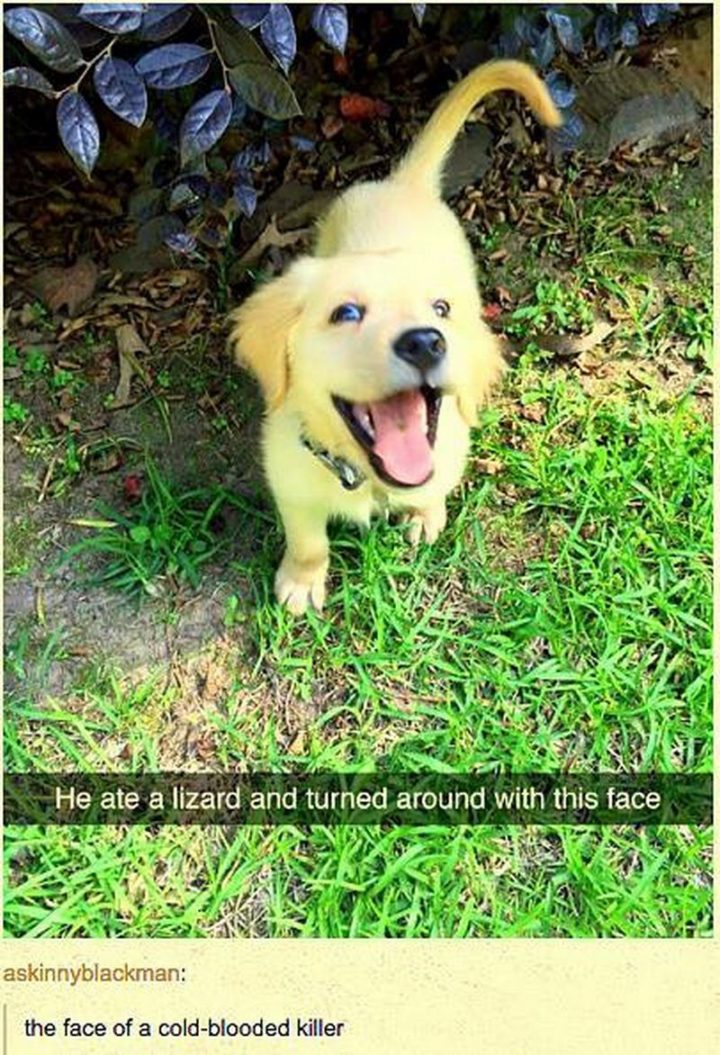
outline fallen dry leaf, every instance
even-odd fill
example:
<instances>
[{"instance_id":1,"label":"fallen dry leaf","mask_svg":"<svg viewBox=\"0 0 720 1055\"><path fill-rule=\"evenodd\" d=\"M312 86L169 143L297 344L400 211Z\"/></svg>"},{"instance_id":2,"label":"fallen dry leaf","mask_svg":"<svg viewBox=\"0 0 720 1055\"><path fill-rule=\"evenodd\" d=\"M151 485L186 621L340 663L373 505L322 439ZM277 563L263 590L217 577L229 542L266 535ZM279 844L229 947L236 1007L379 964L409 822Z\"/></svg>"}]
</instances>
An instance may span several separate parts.
<instances>
[{"instance_id":1,"label":"fallen dry leaf","mask_svg":"<svg viewBox=\"0 0 720 1055\"><path fill-rule=\"evenodd\" d=\"M333 71L339 76L347 76L349 72L349 65L347 56L336 53L333 56Z\"/></svg>"},{"instance_id":2,"label":"fallen dry leaf","mask_svg":"<svg viewBox=\"0 0 720 1055\"><path fill-rule=\"evenodd\" d=\"M502 472L504 468L503 464L500 460L491 458L478 458L473 461L473 467L478 472L485 475L494 476Z\"/></svg>"},{"instance_id":3,"label":"fallen dry leaf","mask_svg":"<svg viewBox=\"0 0 720 1055\"><path fill-rule=\"evenodd\" d=\"M64 344L69 336L86 328L88 320L86 314L67 322L57 336L57 341L59 345Z\"/></svg>"},{"instance_id":4,"label":"fallen dry leaf","mask_svg":"<svg viewBox=\"0 0 720 1055\"><path fill-rule=\"evenodd\" d=\"M697 20L680 26L675 34L662 40L654 56L656 63L663 68L672 82L679 87L687 89L703 107L710 108L713 100L712 95L712 17L706 16Z\"/></svg>"},{"instance_id":5,"label":"fallen dry leaf","mask_svg":"<svg viewBox=\"0 0 720 1055\"><path fill-rule=\"evenodd\" d=\"M603 319L596 319L592 329L589 333L577 336L568 334L551 334L541 336L538 341L542 348L552 352L556 355L566 358L574 358L590 351L600 344L612 333L615 328L613 324Z\"/></svg>"},{"instance_id":6,"label":"fallen dry leaf","mask_svg":"<svg viewBox=\"0 0 720 1055\"><path fill-rule=\"evenodd\" d=\"M546 406L542 403L539 402L522 406L519 411L520 417L524 419L538 424L544 420L546 413Z\"/></svg>"},{"instance_id":7,"label":"fallen dry leaf","mask_svg":"<svg viewBox=\"0 0 720 1055\"><path fill-rule=\"evenodd\" d=\"M137 295L133 295L114 293L102 295L98 300L98 308L117 307L134 307L146 309L154 307L146 298Z\"/></svg>"},{"instance_id":8,"label":"fallen dry leaf","mask_svg":"<svg viewBox=\"0 0 720 1055\"><path fill-rule=\"evenodd\" d=\"M306 749L306 739L305 730L300 729L289 744L287 749L290 754L296 755L302 755Z\"/></svg>"},{"instance_id":9,"label":"fallen dry leaf","mask_svg":"<svg viewBox=\"0 0 720 1055\"><path fill-rule=\"evenodd\" d=\"M576 358L576 364L582 374L595 374L599 372L603 365L602 359L595 355L590 351L584 351Z\"/></svg>"},{"instance_id":10,"label":"fallen dry leaf","mask_svg":"<svg viewBox=\"0 0 720 1055\"><path fill-rule=\"evenodd\" d=\"M36 321L36 311L31 303L25 303L22 308L19 315L19 321L22 327L26 327L30 326Z\"/></svg>"},{"instance_id":11,"label":"fallen dry leaf","mask_svg":"<svg viewBox=\"0 0 720 1055\"><path fill-rule=\"evenodd\" d=\"M88 457L88 464L91 470L99 474L103 474L111 472L122 466L124 462L122 452L115 448L98 451Z\"/></svg>"},{"instance_id":12,"label":"fallen dry leaf","mask_svg":"<svg viewBox=\"0 0 720 1055\"><path fill-rule=\"evenodd\" d=\"M133 375L137 374L147 384L146 374L136 357L136 353L148 351L147 347L135 328L132 324L122 324L115 331L119 357L120 376L115 392L112 410L128 405L131 401L130 390Z\"/></svg>"},{"instance_id":13,"label":"fallen dry leaf","mask_svg":"<svg viewBox=\"0 0 720 1055\"><path fill-rule=\"evenodd\" d=\"M58 312L63 306L67 307L68 314L72 317L76 314L80 306L91 297L95 290L98 277L98 267L90 257L82 255L72 267L65 268L53 267L46 268L37 273L30 283L33 290L45 303L52 312Z\"/></svg>"},{"instance_id":14,"label":"fallen dry leaf","mask_svg":"<svg viewBox=\"0 0 720 1055\"><path fill-rule=\"evenodd\" d=\"M65 410L55 414L55 420L61 429L68 429L71 431L76 432L80 431L80 425L74 421L70 412Z\"/></svg>"},{"instance_id":15,"label":"fallen dry leaf","mask_svg":"<svg viewBox=\"0 0 720 1055\"><path fill-rule=\"evenodd\" d=\"M309 233L309 229L305 228L286 232L279 231L274 215L258 238L253 242L236 264L237 268L246 268L259 259L266 248L273 247L281 248L295 244L302 239Z\"/></svg>"},{"instance_id":16,"label":"fallen dry leaf","mask_svg":"<svg viewBox=\"0 0 720 1055\"><path fill-rule=\"evenodd\" d=\"M331 139L339 133L345 125L343 121L338 115L330 114L323 119L321 126L322 135L327 139Z\"/></svg>"}]
</instances>

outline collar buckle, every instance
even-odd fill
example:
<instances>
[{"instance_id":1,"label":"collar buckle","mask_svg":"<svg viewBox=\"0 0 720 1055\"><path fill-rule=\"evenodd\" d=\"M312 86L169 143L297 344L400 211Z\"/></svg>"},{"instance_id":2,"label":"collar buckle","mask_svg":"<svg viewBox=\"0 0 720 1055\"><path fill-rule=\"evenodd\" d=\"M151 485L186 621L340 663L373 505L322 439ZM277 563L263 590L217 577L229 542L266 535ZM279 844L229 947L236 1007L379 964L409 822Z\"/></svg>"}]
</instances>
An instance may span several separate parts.
<instances>
[{"instance_id":1,"label":"collar buckle","mask_svg":"<svg viewBox=\"0 0 720 1055\"><path fill-rule=\"evenodd\" d=\"M366 475L362 470L343 457L334 455L326 449L316 445L304 434L300 436L303 446L310 452L328 469L336 476L345 490L352 491L360 487L366 480Z\"/></svg>"}]
</instances>

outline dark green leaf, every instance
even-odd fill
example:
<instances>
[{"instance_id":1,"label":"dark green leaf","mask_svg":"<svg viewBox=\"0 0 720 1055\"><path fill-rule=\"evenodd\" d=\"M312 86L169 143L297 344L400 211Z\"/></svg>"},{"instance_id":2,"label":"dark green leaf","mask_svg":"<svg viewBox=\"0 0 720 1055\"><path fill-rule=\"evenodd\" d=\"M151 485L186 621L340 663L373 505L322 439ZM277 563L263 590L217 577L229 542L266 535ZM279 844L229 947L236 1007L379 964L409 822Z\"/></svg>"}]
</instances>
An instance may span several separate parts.
<instances>
[{"instance_id":1,"label":"dark green leaf","mask_svg":"<svg viewBox=\"0 0 720 1055\"><path fill-rule=\"evenodd\" d=\"M42 11L26 7L19 7L6 12L4 18L5 26L12 35L22 42L29 51L50 67L61 72L71 72L83 64L83 57L79 46L69 31L50 15Z\"/></svg>"},{"instance_id":2,"label":"dark green leaf","mask_svg":"<svg viewBox=\"0 0 720 1055\"><path fill-rule=\"evenodd\" d=\"M139 59L135 64L135 69L151 87L162 90L167 90L189 85L197 81L206 73L212 56L206 49L194 44L170 44L154 49Z\"/></svg>"},{"instance_id":3,"label":"dark green leaf","mask_svg":"<svg viewBox=\"0 0 720 1055\"><path fill-rule=\"evenodd\" d=\"M78 17L108 32L120 35L134 31L140 26L143 12L143 5L139 3L107 3L103 4L84 4L80 9Z\"/></svg>"},{"instance_id":4,"label":"dark green leaf","mask_svg":"<svg viewBox=\"0 0 720 1055\"><path fill-rule=\"evenodd\" d=\"M174 187L170 195L168 206L171 211L189 208L198 204L199 199L187 183L180 183Z\"/></svg>"},{"instance_id":5,"label":"dark green leaf","mask_svg":"<svg viewBox=\"0 0 720 1055\"><path fill-rule=\"evenodd\" d=\"M265 54L249 32L232 23L223 26L219 26L216 33L219 50L225 63L231 67L243 62L248 62L269 65L269 62Z\"/></svg>"},{"instance_id":6,"label":"dark green leaf","mask_svg":"<svg viewBox=\"0 0 720 1055\"><path fill-rule=\"evenodd\" d=\"M5 87L14 86L35 90L51 97L55 95L54 89L48 80L40 73L29 67L17 67L4 71L3 82Z\"/></svg>"},{"instance_id":7,"label":"dark green leaf","mask_svg":"<svg viewBox=\"0 0 720 1055\"><path fill-rule=\"evenodd\" d=\"M555 43L552 28L548 26L539 36L535 45L530 48L530 53L540 68L542 69L546 68L555 56Z\"/></svg>"},{"instance_id":8,"label":"dark green leaf","mask_svg":"<svg viewBox=\"0 0 720 1055\"><path fill-rule=\"evenodd\" d=\"M236 203L242 212L248 217L252 216L256 208L258 195L256 190L247 182L243 181L239 181L234 184L233 191L233 196Z\"/></svg>"},{"instance_id":9,"label":"dark green leaf","mask_svg":"<svg viewBox=\"0 0 720 1055\"><path fill-rule=\"evenodd\" d=\"M296 54L297 44L295 29L292 14L288 6L281 3L274 3L260 26L260 33L264 44L286 74Z\"/></svg>"},{"instance_id":10,"label":"dark green leaf","mask_svg":"<svg viewBox=\"0 0 720 1055\"><path fill-rule=\"evenodd\" d=\"M230 8L233 18L242 26L248 29L253 29L260 25L269 12L271 5L262 3L253 3L251 4L231 4Z\"/></svg>"},{"instance_id":11,"label":"dark green leaf","mask_svg":"<svg viewBox=\"0 0 720 1055\"><path fill-rule=\"evenodd\" d=\"M639 41L639 33L637 25L632 19L628 19L623 23L620 35L622 43L627 47L633 47L637 45Z\"/></svg>"},{"instance_id":12,"label":"dark green leaf","mask_svg":"<svg viewBox=\"0 0 720 1055\"><path fill-rule=\"evenodd\" d=\"M552 11L548 13L548 20L555 29L559 41L564 49L572 54L580 54L583 49L583 43L582 36L578 27L570 16L562 13Z\"/></svg>"},{"instance_id":13,"label":"dark green leaf","mask_svg":"<svg viewBox=\"0 0 720 1055\"><path fill-rule=\"evenodd\" d=\"M165 240L165 244L173 251L185 255L191 254L197 248L197 240L193 235L186 231L179 231L169 235Z\"/></svg>"},{"instance_id":14,"label":"dark green leaf","mask_svg":"<svg viewBox=\"0 0 720 1055\"><path fill-rule=\"evenodd\" d=\"M600 50L605 51L609 49L614 39L616 28L616 16L611 13L604 12L599 15L596 23L594 32L596 45Z\"/></svg>"},{"instance_id":15,"label":"dark green leaf","mask_svg":"<svg viewBox=\"0 0 720 1055\"><path fill-rule=\"evenodd\" d=\"M579 115L569 112L565 118L563 126L558 129L553 129L550 134L550 138L553 154L561 155L575 149L580 138L584 131L584 124Z\"/></svg>"},{"instance_id":16,"label":"dark green leaf","mask_svg":"<svg viewBox=\"0 0 720 1055\"><path fill-rule=\"evenodd\" d=\"M60 99L57 109L57 122L61 140L70 155L83 172L90 176L99 155L99 128L93 113L85 99L78 92L70 91Z\"/></svg>"},{"instance_id":17,"label":"dark green leaf","mask_svg":"<svg viewBox=\"0 0 720 1055\"><path fill-rule=\"evenodd\" d=\"M150 4L143 15L138 34L141 39L155 42L167 39L184 26L192 13L192 7L187 4Z\"/></svg>"},{"instance_id":18,"label":"dark green leaf","mask_svg":"<svg viewBox=\"0 0 720 1055\"><path fill-rule=\"evenodd\" d=\"M551 97L558 108L563 109L570 107L576 98L576 90L561 74L554 70L545 78L545 82L549 90Z\"/></svg>"},{"instance_id":19,"label":"dark green leaf","mask_svg":"<svg viewBox=\"0 0 720 1055\"><path fill-rule=\"evenodd\" d=\"M136 127L140 127L144 122L147 111L147 93L142 79L128 62L108 56L100 61L94 71L94 85L101 99L118 116Z\"/></svg>"},{"instance_id":20,"label":"dark green leaf","mask_svg":"<svg viewBox=\"0 0 720 1055\"><path fill-rule=\"evenodd\" d=\"M132 194L128 202L128 217L141 223L147 221L156 215L161 204L164 192L161 188L151 187L145 187Z\"/></svg>"},{"instance_id":21,"label":"dark green leaf","mask_svg":"<svg viewBox=\"0 0 720 1055\"><path fill-rule=\"evenodd\" d=\"M183 121L180 132L181 157L184 163L199 155L203 154L215 144L225 131L228 125L232 111L232 100L229 92L221 89L207 93L190 108Z\"/></svg>"},{"instance_id":22,"label":"dark green leaf","mask_svg":"<svg viewBox=\"0 0 720 1055\"><path fill-rule=\"evenodd\" d=\"M283 76L272 66L249 62L240 62L229 71L229 78L234 88L250 107L276 120L284 120L296 116L302 112L291 86Z\"/></svg>"},{"instance_id":23,"label":"dark green leaf","mask_svg":"<svg viewBox=\"0 0 720 1055\"><path fill-rule=\"evenodd\" d=\"M320 37L332 48L344 55L348 33L348 18L346 4L317 4L312 12L311 24Z\"/></svg>"},{"instance_id":24,"label":"dark green leaf","mask_svg":"<svg viewBox=\"0 0 720 1055\"><path fill-rule=\"evenodd\" d=\"M151 219L141 226L137 234L137 243L140 250L147 252L154 250L164 245L167 237L184 229L182 222L175 215L164 214Z\"/></svg>"}]
</instances>

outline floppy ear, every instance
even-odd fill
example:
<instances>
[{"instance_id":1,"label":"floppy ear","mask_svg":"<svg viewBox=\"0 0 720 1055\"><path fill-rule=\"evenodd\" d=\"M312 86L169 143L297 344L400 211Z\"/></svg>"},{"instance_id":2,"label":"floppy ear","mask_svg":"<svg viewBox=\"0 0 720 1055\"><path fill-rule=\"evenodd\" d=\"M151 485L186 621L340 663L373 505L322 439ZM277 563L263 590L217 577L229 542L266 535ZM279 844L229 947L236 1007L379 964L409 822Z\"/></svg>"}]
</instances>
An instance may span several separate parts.
<instances>
[{"instance_id":1,"label":"floppy ear","mask_svg":"<svg viewBox=\"0 0 720 1055\"><path fill-rule=\"evenodd\" d=\"M292 331L304 307L309 281L315 269L316 261L309 257L295 262L285 274L263 285L229 316L233 328L229 339L237 361L251 371L260 383L268 408L273 409L282 403L286 395L289 378L289 348Z\"/></svg>"},{"instance_id":2,"label":"floppy ear","mask_svg":"<svg viewBox=\"0 0 720 1055\"><path fill-rule=\"evenodd\" d=\"M506 363L501 350L500 340L482 323L481 330L474 341L467 380L458 392L458 402L461 415L470 428L476 424L478 410L487 399L491 389L501 380L506 368Z\"/></svg>"}]
</instances>

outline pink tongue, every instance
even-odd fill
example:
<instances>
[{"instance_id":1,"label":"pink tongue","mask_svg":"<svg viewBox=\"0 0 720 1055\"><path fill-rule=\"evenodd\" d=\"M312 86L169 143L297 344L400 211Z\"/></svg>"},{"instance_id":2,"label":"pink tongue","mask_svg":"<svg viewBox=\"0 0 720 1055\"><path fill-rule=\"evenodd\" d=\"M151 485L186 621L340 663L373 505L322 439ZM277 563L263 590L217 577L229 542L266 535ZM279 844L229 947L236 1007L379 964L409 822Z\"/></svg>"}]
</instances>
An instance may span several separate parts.
<instances>
[{"instance_id":1,"label":"pink tongue","mask_svg":"<svg viewBox=\"0 0 720 1055\"><path fill-rule=\"evenodd\" d=\"M369 404L376 438L372 449L382 460L385 469L396 481L409 485L421 485L429 476L432 470L432 453L427 437L427 411L425 399L419 390L399 393L380 402Z\"/></svg>"}]
</instances>

